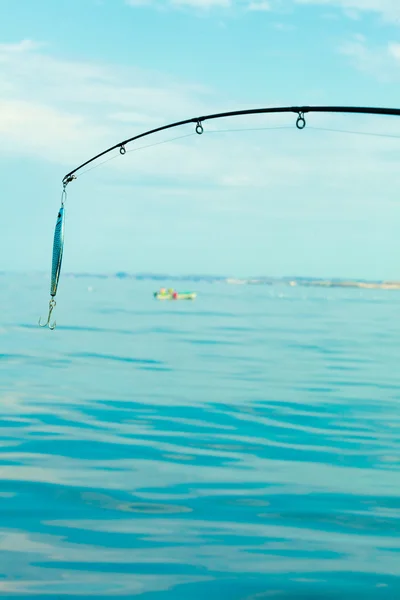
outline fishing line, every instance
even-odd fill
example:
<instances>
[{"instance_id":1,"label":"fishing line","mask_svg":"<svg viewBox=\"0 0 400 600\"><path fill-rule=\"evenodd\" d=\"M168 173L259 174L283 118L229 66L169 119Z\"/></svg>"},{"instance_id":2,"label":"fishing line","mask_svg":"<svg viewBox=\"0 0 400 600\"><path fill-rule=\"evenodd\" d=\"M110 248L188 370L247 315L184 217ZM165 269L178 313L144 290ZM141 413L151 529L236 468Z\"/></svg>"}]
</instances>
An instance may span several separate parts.
<instances>
[{"instance_id":1,"label":"fishing line","mask_svg":"<svg viewBox=\"0 0 400 600\"><path fill-rule=\"evenodd\" d=\"M159 145L168 143L177 140L189 137L196 135L196 133L191 133L180 136L175 137L170 139L143 146L142 146L126 151L126 153L129 153Z\"/></svg>"},{"instance_id":2,"label":"fishing line","mask_svg":"<svg viewBox=\"0 0 400 600\"><path fill-rule=\"evenodd\" d=\"M310 129L318 131L334 132L337 133L358 135L365 136L369 136L387 138L400 139L400 135L392 134L386 134L374 132L368 132L352 130L348 130L332 128L321 127L308 125L306 129ZM205 133L222 133L237 132L275 130L293 129L294 128L290 125L286 126L270 127L246 128L224 129L219 129L205 130Z\"/></svg>"},{"instance_id":3,"label":"fishing line","mask_svg":"<svg viewBox=\"0 0 400 600\"><path fill-rule=\"evenodd\" d=\"M178 140L196 135L196 133L191 133L179 136L151 144L143 146L133 148L130 150L126 150L121 154L126 154L141 150L152 147L164 144ZM85 174L105 164L106 163L118 158L121 152L113 156L82 172L79 176L80 177Z\"/></svg>"},{"instance_id":4,"label":"fishing line","mask_svg":"<svg viewBox=\"0 0 400 600\"><path fill-rule=\"evenodd\" d=\"M285 126L269 127L247 128L223 129L206 130L206 133L214 133L256 131L267 131L287 129L293 129L293 126L289 125ZM150 144L133 148L122 152L123 155L153 147L186 138L195 136L196 132L192 133L186 134ZM117 154L83 171L77 178L109 162L118 158L121 153L121 150Z\"/></svg>"},{"instance_id":5,"label":"fishing line","mask_svg":"<svg viewBox=\"0 0 400 600\"><path fill-rule=\"evenodd\" d=\"M355 135L396 139L400 139L400 135L361 131L313 126L308 125L308 128L316 131L321 131ZM204 130L206 134L227 133L262 131L284 130L293 129L293 125L285 125L287 126L265 127L239 128L213 129ZM162 141L133 148L129 150L125 150L122 154L135 152L160 145L169 143L181 139L192 137L197 134L195 132L167 139ZM116 159L121 153L120 151L119 153L87 169L80 174L79 177L111 161Z\"/></svg>"},{"instance_id":6,"label":"fishing line","mask_svg":"<svg viewBox=\"0 0 400 600\"><path fill-rule=\"evenodd\" d=\"M115 159L119 157L119 155L117 154L87 169L81 173L80 174L77 178L79 177L79 178L83 175Z\"/></svg>"},{"instance_id":7,"label":"fishing line","mask_svg":"<svg viewBox=\"0 0 400 600\"><path fill-rule=\"evenodd\" d=\"M339 133L348 134L377 137L388 138L400 139L400 135L392 134L386 134L375 132L364 132L360 131L348 130L329 128L314 126L308 126L308 129L323 131Z\"/></svg>"},{"instance_id":8,"label":"fishing line","mask_svg":"<svg viewBox=\"0 0 400 600\"><path fill-rule=\"evenodd\" d=\"M288 125L286 126L267 127L247 128L224 129L216 129L208 130L204 131L208 134L209 133L237 132L256 131L263 131L270 130L268 131L276 130L289 129L293 129L293 125Z\"/></svg>"}]
</instances>

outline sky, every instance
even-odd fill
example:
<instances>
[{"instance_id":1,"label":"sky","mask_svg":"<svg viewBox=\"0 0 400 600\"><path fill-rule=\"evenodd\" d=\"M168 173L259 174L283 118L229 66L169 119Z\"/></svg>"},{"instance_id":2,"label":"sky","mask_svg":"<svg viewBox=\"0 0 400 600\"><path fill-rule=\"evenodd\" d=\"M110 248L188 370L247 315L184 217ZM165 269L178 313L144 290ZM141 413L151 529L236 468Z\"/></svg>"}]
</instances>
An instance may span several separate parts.
<instances>
[{"instance_id":1,"label":"sky","mask_svg":"<svg viewBox=\"0 0 400 600\"><path fill-rule=\"evenodd\" d=\"M94 155L131 136L167 123L214 112L271 106L312 105L350 105L400 107L400 1L391 0L0 0L0 271L50 271L53 235L65 174ZM67 187L64 271L106 273L118 271L243 276L310 276L400 280L400 117L308 114L306 129L298 131L294 114L234 118L204 123L204 135L196 135L191 125L152 136L127 148L127 155L111 154L112 160L81 175Z\"/></svg>"}]
</instances>

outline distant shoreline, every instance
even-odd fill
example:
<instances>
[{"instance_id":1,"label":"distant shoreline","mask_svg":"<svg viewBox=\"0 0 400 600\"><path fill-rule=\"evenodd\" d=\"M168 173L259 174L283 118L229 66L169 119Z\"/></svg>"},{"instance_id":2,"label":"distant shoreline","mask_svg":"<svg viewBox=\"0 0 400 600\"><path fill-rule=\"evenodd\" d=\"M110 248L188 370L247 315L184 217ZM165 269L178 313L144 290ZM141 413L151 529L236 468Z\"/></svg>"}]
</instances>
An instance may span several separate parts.
<instances>
[{"instance_id":1,"label":"distant shoreline","mask_svg":"<svg viewBox=\"0 0 400 600\"><path fill-rule=\"evenodd\" d=\"M235 285L258 285L270 286L283 285L293 287L351 288L368 289L400 290L400 280L383 280L379 281L359 279L335 278L331 279L312 277L270 277L266 276L242 278L212 275L202 275L190 274L186 275L164 274L119 272L113 273L80 273L66 272L61 276L70 278L115 279L128 279L140 281L153 281L160 287L170 287L169 282L194 283L201 283ZM42 277L48 277L48 272L10 272L0 271L0 276L14 275Z\"/></svg>"},{"instance_id":2,"label":"distant shoreline","mask_svg":"<svg viewBox=\"0 0 400 600\"><path fill-rule=\"evenodd\" d=\"M99 278L106 279L110 278L125 279L132 279L140 281L145 280L159 282L163 285L170 281L174 281L198 283L216 283L232 285L287 285L291 287L301 286L306 287L341 288L400 290L400 281L377 281L342 279L331 279L296 277L284 277L278 278L266 277L238 278L221 276L203 275L187 275L157 274L135 274L124 272L106 274L82 273L66 273L65 276L76 278Z\"/></svg>"}]
</instances>

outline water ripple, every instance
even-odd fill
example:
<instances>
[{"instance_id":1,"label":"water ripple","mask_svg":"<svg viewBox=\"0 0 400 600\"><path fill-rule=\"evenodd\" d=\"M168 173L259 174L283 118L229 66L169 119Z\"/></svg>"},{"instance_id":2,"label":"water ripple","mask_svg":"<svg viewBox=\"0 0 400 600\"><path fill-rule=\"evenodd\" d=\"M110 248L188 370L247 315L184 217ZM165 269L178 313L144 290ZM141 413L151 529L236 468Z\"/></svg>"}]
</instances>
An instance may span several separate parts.
<instances>
[{"instance_id":1,"label":"water ripple","mask_svg":"<svg viewBox=\"0 0 400 600\"><path fill-rule=\"evenodd\" d=\"M199 286L199 296L195 303L163 305L152 300L152 288L144 282L121 281L118 297L111 281L101 280L102 293L82 295L73 279L66 279L55 333L44 332L34 325L38 318L27 305L7 304L7 317L0 326L2 345L0 359L0 595L7 597L86 598L141 597L145 600L260 600L270 598L289 600L345 600L359 596L366 600L397 600L400 596L400 455L399 294L354 290L276 289L272 287ZM40 306L41 287L20 279L17 298L31 297L32 306ZM2 295L7 296L7 279L4 275Z\"/></svg>"}]
</instances>

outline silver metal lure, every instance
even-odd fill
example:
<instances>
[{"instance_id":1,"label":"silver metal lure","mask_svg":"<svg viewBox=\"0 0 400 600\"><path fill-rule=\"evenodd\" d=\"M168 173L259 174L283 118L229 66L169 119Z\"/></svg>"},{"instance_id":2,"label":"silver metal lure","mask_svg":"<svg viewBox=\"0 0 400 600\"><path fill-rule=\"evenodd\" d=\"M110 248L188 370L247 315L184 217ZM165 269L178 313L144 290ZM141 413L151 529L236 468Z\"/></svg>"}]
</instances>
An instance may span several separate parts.
<instances>
[{"instance_id":1,"label":"silver metal lure","mask_svg":"<svg viewBox=\"0 0 400 600\"><path fill-rule=\"evenodd\" d=\"M41 319L39 319L39 326L43 327L47 327L52 330L56 328L56 321L50 323L51 314L56 305L55 297L57 292L58 284L61 270L64 242L64 224L65 214L64 203L62 199L61 207L58 214L55 228L53 246L52 265L51 278L49 311L46 323L41 323Z\"/></svg>"}]
</instances>

